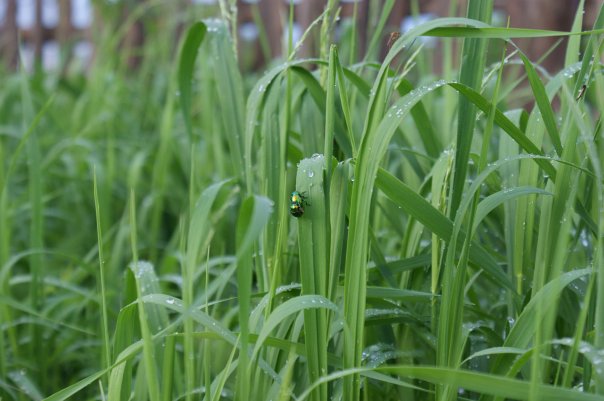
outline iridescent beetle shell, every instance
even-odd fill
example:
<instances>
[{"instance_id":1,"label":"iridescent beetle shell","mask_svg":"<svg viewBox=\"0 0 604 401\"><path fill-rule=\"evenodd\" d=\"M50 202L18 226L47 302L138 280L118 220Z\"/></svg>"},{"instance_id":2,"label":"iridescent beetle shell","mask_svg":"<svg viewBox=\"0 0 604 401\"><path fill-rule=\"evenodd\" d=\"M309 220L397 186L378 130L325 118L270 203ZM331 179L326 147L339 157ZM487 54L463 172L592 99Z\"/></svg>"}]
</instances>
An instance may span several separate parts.
<instances>
[{"instance_id":1,"label":"iridescent beetle shell","mask_svg":"<svg viewBox=\"0 0 604 401\"><path fill-rule=\"evenodd\" d=\"M306 204L305 197L297 191L293 191L290 196L290 214L297 218L301 217L304 213L304 207Z\"/></svg>"}]
</instances>

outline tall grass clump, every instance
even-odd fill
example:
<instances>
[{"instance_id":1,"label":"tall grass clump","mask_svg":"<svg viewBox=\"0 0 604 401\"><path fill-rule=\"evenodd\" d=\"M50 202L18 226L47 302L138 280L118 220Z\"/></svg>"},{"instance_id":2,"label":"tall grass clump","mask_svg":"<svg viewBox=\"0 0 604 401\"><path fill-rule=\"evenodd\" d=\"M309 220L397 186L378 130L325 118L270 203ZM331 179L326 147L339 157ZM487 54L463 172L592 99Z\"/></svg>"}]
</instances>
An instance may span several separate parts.
<instances>
[{"instance_id":1,"label":"tall grass clump","mask_svg":"<svg viewBox=\"0 0 604 401\"><path fill-rule=\"evenodd\" d=\"M492 27L493 1L469 1L465 18L440 18L415 26L392 43L382 62L376 62L392 0L375 13L367 55L357 54L355 21L341 21L341 35L334 35L339 12L333 0L302 37L305 41L322 31L317 58L301 59L290 37L285 57L271 62L264 74L242 73L231 33L237 32L235 2L220 1L221 19L209 18L203 8L193 21L168 2L152 2L136 9L123 26L106 26L100 36L97 60L86 75L20 71L0 81L0 398L8 400L347 400L604 400L604 199L602 125L604 83L601 66L604 7L591 30L582 32L583 4L581 0L570 32ZM549 72L515 46L514 38L547 36L567 38L563 70ZM129 25L143 17L149 32L140 55L144 61L135 72L127 68L128 55L116 51ZM437 37L443 49L442 66L432 69L434 57L424 38ZM298 219L289 214L292 190L302 194ZM110 4L99 6L108 17L117 11Z\"/></svg>"}]
</instances>

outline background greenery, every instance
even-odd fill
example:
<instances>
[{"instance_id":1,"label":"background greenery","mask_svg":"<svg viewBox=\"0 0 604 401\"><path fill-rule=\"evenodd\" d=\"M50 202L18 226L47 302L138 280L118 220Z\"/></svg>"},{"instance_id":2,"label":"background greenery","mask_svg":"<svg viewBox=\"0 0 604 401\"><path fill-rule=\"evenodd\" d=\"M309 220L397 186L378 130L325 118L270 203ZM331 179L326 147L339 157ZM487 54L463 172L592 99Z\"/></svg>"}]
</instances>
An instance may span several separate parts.
<instances>
[{"instance_id":1,"label":"background greenery","mask_svg":"<svg viewBox=\"0 0 604 401\"><path fill-rule=\"evenodd\" d=\"M124 66L128 54L117 50L127 26L105 26L95 62L86 76L19 72L0 81L0 395L1 399L218 400L341 400L457 399L604 400L604 219L601 116L604 104L604 85L600 65L604 14L601 10L592 32L581 32L583 1L579 4L572 33L490 27L493 1L469 1L467 19L447 18L427 22L400 36L381 63L354 53L355 23L343 21L336 46L330 47L338 13L333 0L312 29L322 30L321 54L312 60L299 59L290 38L287 59L275 60L266 73L241 75L231 36L233 18L225 7L222 19L188 21L176 54L170 38L177 38L180 19L148 33L142 53L144 61L135 73ZM548 72L514 48L513 37L566 36L565 69ZM305 214L297 220L289 215L289 193L295 189L306 194ZM432 50L423 46L422 35L442 37L443 62L435 67ZM163 13L169 6L159 2L139 13ZM379 22L372 41L385 40Z\"/></svg>"}]
</instances>

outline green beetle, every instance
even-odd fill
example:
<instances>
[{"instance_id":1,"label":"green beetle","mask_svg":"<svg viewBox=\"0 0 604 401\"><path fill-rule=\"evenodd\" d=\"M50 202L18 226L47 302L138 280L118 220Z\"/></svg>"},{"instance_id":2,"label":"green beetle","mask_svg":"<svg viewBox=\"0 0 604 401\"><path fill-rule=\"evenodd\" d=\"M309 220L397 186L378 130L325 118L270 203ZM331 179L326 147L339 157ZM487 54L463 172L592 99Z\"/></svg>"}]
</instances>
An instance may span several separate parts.
<instances>
[{"instance_id":1,"label":"green beetle","mask_svg":"<svg viewBox=\"0 0 604 401\"><path fill-rule=\"evenodd\" d=\"M301 217L304 213L304 206L308 205L307 201L305 196L297 191L293 191L290 196L290 214L297 218Z\"/></svg>"}]
</instances>

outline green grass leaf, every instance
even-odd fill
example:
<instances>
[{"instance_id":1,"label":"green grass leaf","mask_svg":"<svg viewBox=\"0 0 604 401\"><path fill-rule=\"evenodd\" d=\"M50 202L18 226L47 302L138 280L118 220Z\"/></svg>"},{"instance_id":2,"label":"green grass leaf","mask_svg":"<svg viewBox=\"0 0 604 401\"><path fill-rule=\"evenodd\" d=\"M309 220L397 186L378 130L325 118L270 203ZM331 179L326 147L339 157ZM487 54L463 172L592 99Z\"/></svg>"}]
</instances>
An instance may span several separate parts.
<instances>
[{"instance_id":1,"label":"green grass leaf","mask_svg":"<svg viewBox=\"0 0 604 401\"><path fill-rule=\"evenodd\" d=\"M180 51L178 71L178 80L180 95L180 103L183 114L186 128L191 138L193 134L191 119L191 104L192 82L195 63L199 49L204 39L208 27L203 22L198 21L191 25L188 29Z\"/></svg>"}]
</instances>

